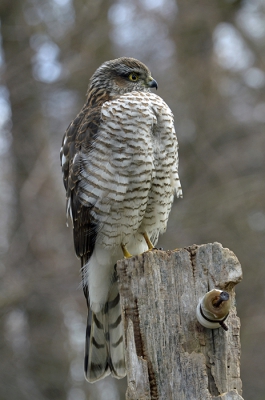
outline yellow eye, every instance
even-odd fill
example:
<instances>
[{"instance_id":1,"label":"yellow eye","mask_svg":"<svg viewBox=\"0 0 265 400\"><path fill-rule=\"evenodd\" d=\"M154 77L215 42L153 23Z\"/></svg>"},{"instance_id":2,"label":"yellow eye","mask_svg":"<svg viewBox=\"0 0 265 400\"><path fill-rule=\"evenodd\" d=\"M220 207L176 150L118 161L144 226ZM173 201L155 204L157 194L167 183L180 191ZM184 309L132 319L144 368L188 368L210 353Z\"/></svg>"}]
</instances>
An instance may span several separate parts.
<instances>
[{"instance_id":1,"label":"yellow eye","mask_svg":"<svg viewBox=\"0 0 265 400\"><path fill-rule=\"evenodd\" d=\"M135 73L131 73L129 76L129 80L130 80L134 82L138 80L139 78L139 76Z\"/></svg>"}]
</instances>

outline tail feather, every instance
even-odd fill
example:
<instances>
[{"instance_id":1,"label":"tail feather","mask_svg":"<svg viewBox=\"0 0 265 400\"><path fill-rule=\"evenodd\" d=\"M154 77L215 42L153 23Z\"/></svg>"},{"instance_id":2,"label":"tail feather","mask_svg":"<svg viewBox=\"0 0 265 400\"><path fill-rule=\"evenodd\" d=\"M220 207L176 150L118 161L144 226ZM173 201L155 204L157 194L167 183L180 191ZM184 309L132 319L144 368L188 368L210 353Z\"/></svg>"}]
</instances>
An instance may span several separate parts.
<instances>
[{"instance_id":1,"label":"tail feather","mask_svg":"<svg viewBox=\"0 0 265 400\"><path fill-rule=\"evenodd\" d=\"M90 310L89 312L86 336L85 361L85 369L86 379L90 382L94 382L103 378L110 374L116 378L120 379L126 375L124 354L123 331L121 316L120 299L117 284L115 281L110 290L108 301L100 312L95 313Z\"/></svg>"},{"instance_id":2,"label":"tail feather","mask_svg":"<svg viewBox=\"0 0 265 400\"><path fill-rule=\"evenodd\" d=\"M86 378L89 382L93 382L103 378L111 373L108 364L106 356L107 352L107 344L105 339L104 330L104 323L103 321L104 315L100 312L96 314L89 310L87 328L86 334L85 357L85 372Z\"/></svg>"}]
</instances>

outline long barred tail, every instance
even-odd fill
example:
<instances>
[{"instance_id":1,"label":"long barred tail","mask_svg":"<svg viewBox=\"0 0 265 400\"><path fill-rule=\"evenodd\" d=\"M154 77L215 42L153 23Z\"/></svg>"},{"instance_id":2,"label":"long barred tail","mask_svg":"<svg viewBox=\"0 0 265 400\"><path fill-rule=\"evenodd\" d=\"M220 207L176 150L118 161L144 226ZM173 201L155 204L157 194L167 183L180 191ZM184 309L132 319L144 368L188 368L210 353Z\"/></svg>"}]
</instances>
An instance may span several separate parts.
<instances>
[{"instance_id":1,"label":"long barred tail","mask_svg":"<svg viewBox=\"0 0 265 400\"><path fill-rule=\"evenodd\" d=\"M114 377L119 379L124 377L126 375L124 354L123 331L121 317L120 298L116 281L114 282L109 294L108 301L100 312L96 313L89 311L86 335L85 358L85 371L86 379L90 382L94 382L103 378L110 374Z\"/></svg>"}]
</instances>

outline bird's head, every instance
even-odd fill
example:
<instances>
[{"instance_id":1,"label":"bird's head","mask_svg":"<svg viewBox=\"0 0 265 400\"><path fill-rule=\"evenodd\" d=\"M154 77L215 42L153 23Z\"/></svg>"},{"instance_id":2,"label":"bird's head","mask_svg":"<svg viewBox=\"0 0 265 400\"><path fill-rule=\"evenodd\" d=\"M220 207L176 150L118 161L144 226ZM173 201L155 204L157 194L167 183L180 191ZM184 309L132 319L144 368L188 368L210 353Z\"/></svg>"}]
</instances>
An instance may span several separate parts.
<instances>
[{"instance_id":1,"label":"bird's head","mask_svg":"<svg viewBox=\"0 0 265 400\"><path fill-rule=\"evenodd\" d=\"M105 62L98 68L91 78L91 83L90 88L93 89L99 88L104 89L108 92L111 97L116 95L134 91L150 91L150 88L157 88L157 82L152 77L149 69L141 62L133 58L122 57L117 59Z\"/></svg>"}]
</instances>

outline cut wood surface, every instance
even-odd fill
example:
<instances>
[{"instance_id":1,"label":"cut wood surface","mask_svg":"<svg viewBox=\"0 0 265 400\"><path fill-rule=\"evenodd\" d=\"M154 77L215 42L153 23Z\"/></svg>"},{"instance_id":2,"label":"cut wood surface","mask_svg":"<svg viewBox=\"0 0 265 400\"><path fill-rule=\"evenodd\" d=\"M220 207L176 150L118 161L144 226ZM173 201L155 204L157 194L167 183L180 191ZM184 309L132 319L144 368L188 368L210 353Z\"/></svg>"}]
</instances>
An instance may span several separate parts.
<instances>
[{"instance_id":1,"label":"cut wood surface","mask_svg":"<svg viewBox=\"0 0 265 400\"><path fill-rule=\"evenodd\" d=\"M240 322L236 314L234 286L242 280L242 273L240 264L233 252L218 243L214 243L166 252L155 250L117 262L117 272L119 283L125 336L126 358L128 385L126 400L206 400L210 399L231 400L241 400L242 386L240 376L240 340L239 336ZM226 322L228 328L227 332L220 328L212 330L202 327L196 319L196 306L205 293L214 288L225 290L231 295L232 307Z\"/></svg>"}]
</instances>

